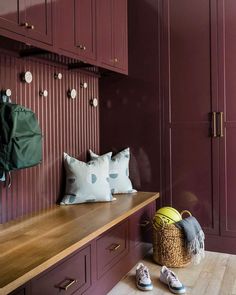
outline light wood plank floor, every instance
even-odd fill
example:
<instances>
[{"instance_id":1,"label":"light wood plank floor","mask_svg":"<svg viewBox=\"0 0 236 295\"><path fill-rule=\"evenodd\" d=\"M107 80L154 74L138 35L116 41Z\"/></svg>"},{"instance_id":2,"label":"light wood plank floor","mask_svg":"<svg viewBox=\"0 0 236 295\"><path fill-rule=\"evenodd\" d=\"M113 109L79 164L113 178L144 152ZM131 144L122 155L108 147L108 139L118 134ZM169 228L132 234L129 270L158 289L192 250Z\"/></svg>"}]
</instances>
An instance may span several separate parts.
<instances>
[{"instance_id":1,"label":"light wood plank floor","mask_svg":"<svg viewBox=\"0 0 236 295\"><path fill-rule=\"evenodd\" d=\"M236 295L236 255L232 255L213 252L206 252L206 258L198 265L190 265L184 268L179 268L172 269L178 276L181 281L185 285L187 290L186 294L199 295ZM154 286L153 291L148 291L144 292L137 289L135 283L135 266L107 295L118 295L155 294L161 295L170 294L168 287L159 281L160 266L153 262L151 253L142 261L149 269L152 281Z\"/></svg>"}]
</instances>

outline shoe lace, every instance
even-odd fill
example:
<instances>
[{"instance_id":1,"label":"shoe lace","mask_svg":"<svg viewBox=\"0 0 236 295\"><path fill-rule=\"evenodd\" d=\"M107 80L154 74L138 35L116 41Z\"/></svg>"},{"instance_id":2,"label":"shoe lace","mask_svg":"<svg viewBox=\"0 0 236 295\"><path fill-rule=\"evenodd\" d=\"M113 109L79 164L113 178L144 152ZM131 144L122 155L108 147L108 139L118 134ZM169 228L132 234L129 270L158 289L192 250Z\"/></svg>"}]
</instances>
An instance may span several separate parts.
<instances>
[{"instance_id":1,"label":"shoe lace","mask_svg":"<svg viewBox=\"0 0 236 295\"><path fill-rule=\"evenodd\" d=\"M179 282L179 279L177 277L172 271L168 270L165 272L167 273L166 276L168 281L171 280L173 282Z\"/></svg>"},{"instance_id":2,"label":"shoe lace","mask_svg":"<svg viewBox=\"0 0 236 295\"><path fill-rule=\"evenodd\" d=\"M146 267L142 267L140 270L140 276L143 277L149 278L149 273L147 268Z\"/></svg>"}]
</instances>

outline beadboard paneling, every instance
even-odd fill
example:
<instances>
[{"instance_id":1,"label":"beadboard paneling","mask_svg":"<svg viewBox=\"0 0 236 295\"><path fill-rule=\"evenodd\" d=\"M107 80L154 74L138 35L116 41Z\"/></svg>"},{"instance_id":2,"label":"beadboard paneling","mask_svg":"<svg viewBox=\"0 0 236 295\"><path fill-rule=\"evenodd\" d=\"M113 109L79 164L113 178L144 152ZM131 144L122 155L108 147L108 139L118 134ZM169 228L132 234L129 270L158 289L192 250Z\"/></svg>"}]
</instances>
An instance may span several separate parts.
<instances>
[{"instance_id":1,"label":"beadboard paneling","mask_svg":"<svg viewBox=\"0 0 236 295\"><path fill-rule=\"evenodd\" d=\"M91 98L98 97L98 78L94 75L72 70L70 71L64 66L59 66L50 62L35 60L27 58L18 58L2 52L0 55L0 88L11 88L12 92L12 101L30 108L36 113L43 133L43 159L42 164L31 168L16 171L12 172L12 185L10 189L5 188L4 183L0 183L0 222L3 223L29 213L41 210L48 208L56 202L62 196L63 190L63 176L62 157L64 151L82 160L86 160L86 156L88 148L92 149L99 152L99 113L98 108L94 108L90 106L89 101ZM26 70L30 70L33 75L33 82L29 84L20 81L20 73ZM67 89L75 88L78 94L75 100L67 98ZM56 80L53 74L57 72L61 72L63 76L62 80ZM43 97L39 96L39 91L45 89L48 91L48 97ZM80 87L80 82L88 82L88 88L84 89Z\"/></svg>"}]
</instances>

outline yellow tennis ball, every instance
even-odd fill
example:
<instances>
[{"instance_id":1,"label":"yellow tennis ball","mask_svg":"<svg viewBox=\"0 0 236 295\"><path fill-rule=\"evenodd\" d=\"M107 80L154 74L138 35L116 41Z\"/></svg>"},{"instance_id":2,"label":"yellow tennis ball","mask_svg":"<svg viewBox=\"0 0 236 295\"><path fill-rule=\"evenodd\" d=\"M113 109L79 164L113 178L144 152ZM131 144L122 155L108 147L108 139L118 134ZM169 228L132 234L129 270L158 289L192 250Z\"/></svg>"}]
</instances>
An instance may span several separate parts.
<instances>
[{"instance_id":1,"label":"yellow tennis ball","mask_svg":"<svg viewBox=\"0 0 236 295\"><path fill-rule=\"evenodd\" d=\"M153 219L153 223L155 227L163 226L166 224L172 224L181 220L182 218L179 212L175 209L171 207L163 207L158 210L157 211Z\"/></svg>"}]
</instances>

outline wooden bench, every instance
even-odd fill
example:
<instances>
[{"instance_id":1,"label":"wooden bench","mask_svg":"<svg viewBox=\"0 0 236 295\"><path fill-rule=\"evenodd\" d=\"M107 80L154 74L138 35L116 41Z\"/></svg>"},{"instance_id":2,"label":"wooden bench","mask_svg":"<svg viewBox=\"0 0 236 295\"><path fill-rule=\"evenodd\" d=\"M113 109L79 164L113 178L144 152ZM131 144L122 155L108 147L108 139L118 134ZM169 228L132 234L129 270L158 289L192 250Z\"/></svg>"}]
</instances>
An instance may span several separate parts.
<instances>
[{"instance_id":1,"label":"wooden bench","mask_svg":"<svg viewBox=\"0 0 236 295\"><path fill-rule=\"evenodd\" d=\"M152 244L145 243L150 237L150 231L151 225L149 221L156 209L156 200L159 196L159 193L139 192L138 193L117 195L117 201L105 203L96 203L65 206L55 206L49 210L14 221L0 226L0 294L8 294L14 290L13 294L29 294L34 295L39 294L48 295L59 294L62 290L67 289L66 294L106 294L146 252Z\"/></svg>"}]
</instances>

